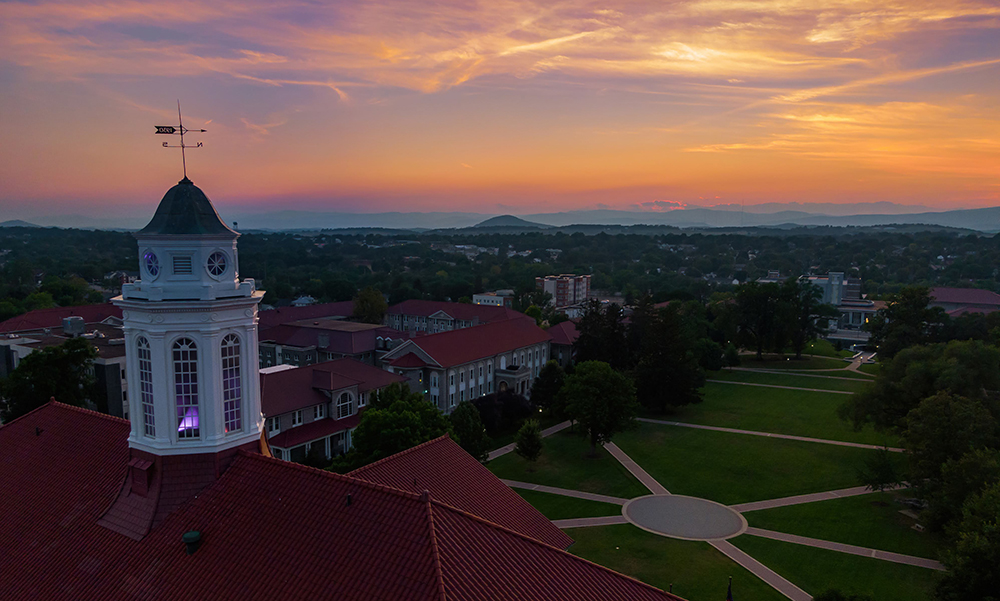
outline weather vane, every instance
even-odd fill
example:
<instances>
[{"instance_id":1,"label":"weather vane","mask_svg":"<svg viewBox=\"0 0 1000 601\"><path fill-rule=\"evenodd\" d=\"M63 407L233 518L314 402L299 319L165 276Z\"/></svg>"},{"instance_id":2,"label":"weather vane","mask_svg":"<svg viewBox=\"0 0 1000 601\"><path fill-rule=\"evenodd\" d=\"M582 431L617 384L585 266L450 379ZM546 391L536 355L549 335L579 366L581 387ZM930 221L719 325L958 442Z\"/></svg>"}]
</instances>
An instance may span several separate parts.
<instances>
[{"instance_id":1,"label":"weather vane","mask_svg":"<svg viewBox=\"0 0 1000 601\"><path fill-rule=\"evenodd\" d=\"M184 134L191 132L205 132L208 130L202 129L188 129L183 126L180 104L178 99L178 126L155 126L155 134L172 134L180 136L180 145L171 145L167 142L163 142L162 146L166 148L180 148L182 153L182 166L185 180L187 179L185 149L189 147L184 144ZM197 142L194 148L199 148L203 146L202 142Z\"/></svg>"}]
</instances>

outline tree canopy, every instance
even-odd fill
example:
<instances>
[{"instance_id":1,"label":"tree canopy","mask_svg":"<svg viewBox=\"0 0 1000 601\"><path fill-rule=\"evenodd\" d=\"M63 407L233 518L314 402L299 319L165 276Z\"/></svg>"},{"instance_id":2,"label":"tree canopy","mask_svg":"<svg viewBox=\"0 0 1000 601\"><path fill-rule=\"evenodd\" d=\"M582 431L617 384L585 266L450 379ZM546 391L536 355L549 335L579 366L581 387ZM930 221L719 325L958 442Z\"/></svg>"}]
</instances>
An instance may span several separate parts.
<instances>
[{"instance_id":1,"label":"tree canopy","mask_svg":"<svg viewBox=\"0 0 1000 601\"><path fill-rule=\"evenodd\" d=\"M71 338L61 345L49 347L34 351L21 359L17 368L6 378L0 382L0 394L3 400L0 406L0 417L5 422L15 419L49 402L52 398L63 403L76 406L84 406L87 401L94 401L95 379L92 373L92 362L98 355L93 346L84 338Z\"/></svg>"},{"instance_id":2,"label":"tree canopy","mask_svg":"<svg viewBox=\"0 0 1000 601\"><path fill-rule=\"evenodd\" d=\"M443 435L452 431L451 421L434 405L426 401L421 393L411 392L403 385L394 383L379 393L364 413L352 437L353 446L349 463L355 467L373 462Z\"/></svg>"},{"instance_id":3,"label":"tree canopy","mask_svg":"<svg viewBox=\"0 0 1000 601\"><path fill-rule=\"evenodd\" d=\"M880 356L886 358L892 358L901 351L910 347L934 341L948 319L942 308L928 306L930 302L929 290L924 287L907 287L894 294L886 296L886 306L878 310L864 327L872 334L868 344L876 347Z\"/></svg>"},{"instance_id":4,"label":"tree canopy","mask_svg":"<svg viewBox=\"0 0 1000 601\"><path fill-rule=\"evenodd\" d=\"M574 373L568 376L559 396L566 405L569 416L579 424L581 434L587 437L591 445L592 452L596 454L596 447L611 440L613 435L633 426L638 407L635 389L630 379L624 375L613 370L607 363L595 361L586 361L576 365Z\"/></svg>"},{"instance_id":5,"label":"tree canopy","mask_svg":"<svg viewBox=\"0 0 1000 601\"><path fill-rule=\"evenodd\" d=\"M457 438L457 441L464 450L483 464L487 461L492 442L486 430L478 410L475 405L468 401L463 401L453 410L449 417L452 425L452 430Z\"/></svg>"},{"instance_id":6,"label":"tree canopy","mask_svg":"<svg viewBox=\"0 0 1000 601\"><path fill-rule=\"evenodd\" d=\"M376 288L369 286L359 291L354 300L353 314L356 317L365 323L376 324L381 324L388 308L387 302L381 292Z\"/></svg>"}]
</instances>

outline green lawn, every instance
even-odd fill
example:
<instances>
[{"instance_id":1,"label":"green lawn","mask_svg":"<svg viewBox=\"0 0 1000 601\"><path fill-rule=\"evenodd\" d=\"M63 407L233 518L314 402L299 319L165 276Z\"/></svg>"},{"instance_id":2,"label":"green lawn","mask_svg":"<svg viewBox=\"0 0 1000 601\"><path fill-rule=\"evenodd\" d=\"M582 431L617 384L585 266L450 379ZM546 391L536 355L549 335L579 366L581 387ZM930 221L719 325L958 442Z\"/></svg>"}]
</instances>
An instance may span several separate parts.
<instances>
[{"instance_id":1,"label":"green lawn","mask_svg":"<svg viewBox=\"0 0 1000 601\"><path fill-rule=\"evenodd\" d=\"M544 446L540 457L534 466L512 452L490 462L487 467L500 478L534 483L628 498L649 494L648 490L632 476L622 465L603 449L599 449L599 456L595 458L588 457L589 445L583 438L565 430L544 439ZM529 471L528 467L533 467L534 471Z\"/></svg>"},{"instance_id":2,"label":"green lawn","mask_svg":"<svg viewBox=\"0 0 1000 601\"><path fill-rule=\"evenodd\" d=\"M881 371L881 363L871 363L869 364L863 364L858 368L864 372L873 375L878 375Z\"/></svg>"},{"instance_id":3,"label":"green lawn","mask_svg":"<svg viewBox=\"0 0 1000 601\"><path fill-rule=\"evenodd\" d=\"M546 517L552 520L621 515L622 511L621 506L613 504L586 500L536 491L521 489L513 489Z\"/></svg>"},{"instance_id":4,"label":"green lawn","mask_svg":"<svg viewBox=\"0 0 1000 601\"><path fill-rule=\"evenodd\" d=\"M818 339L806 345L803 354L808 355L817 355L829 357L851 357L857 352L845 349L838 352L833 344L826 340Z\"/></svg>"},{"instance_id":5,"label":"green lawn","mask_svg":"<svg viewBox=\"0 0 1000 601\"><path fill-rule=\"evenodd\" d=\"M815 375L792 373L781 373L719 370L705 373L708 379L755 383L850 392L860 392L867 387L872 379L862 376L863 380L857 378L845 379L839 374L828 374L834 377L823 377L819 374Z\"/></svg>"},{"instance_id":6,"label":"green lawn","mask_svg":"<svg viewBox=\"0 0 1000 601\"><path fill-rule=\"evenodd\" d=\"M691 601L720 601L725 598L729 575L733 577L734 599L750 601L786 601L785 597L706 543L676 540L656 535L627 524L619 525L570 529L565 531L577 542L568 550L576 555L633 577L667 591L672 583L674 593Z\"/></svg>"},{"instance_id":7,"label":"green lawn","mask_svg":"<svg viewBox=\"0 0 1000 601\"><path fill-rule=\"evenodd\" d=\"M497 449L515 441L516 434L523 423L523 421L513 426L507 427L497 432L491 437L493 449ZM539 423L540 429L544 429L559 423L561 420L549 415L545 412L537 416Z\"/></svg>"},{"instance_id":8,"label":"green lawn","mask_svg":"<svg viewBox=\"0 0 1000 601\"><path fill-rule=\"evenodd\" d=\"M777 541L742 534L730 541L745 552L812 595L816 595L830 588L837 588L846 593L867 593L879 601L931 601L939 573L932 570L837 552Z\"/></svg>"},{"instance_id":9,"label":"green lawn","mask_svg":"<svg viewBox=\"0 0 1000 601\"><path fill-rule=\"evenodd\" d=\"M883 499L879 494L873 494L750 512L744 514L750 526L826 540L927 558L936 558L941 543L935 536L926 532L917 532L911 527L916 521L898 512L904 507L893 501L898 496L909 496L907 492L886 494L885 498L888 502L884 505L877 503Z\"/></svg>"},{"instance_id":10,"label":"green lawn","mask_svg":"<svg viewBox=\"0 0 1000 601\"><path fill-rule=\"evenodd\" d=\"M844 360L827 357L804 357L798 361L791 357L780 358L776 356L765 355L763 361L757 361L753 355L741 355L741 366L749 368L809 370L818 369L842 369L847 367L848 363Z\"/></svg>"},{"instance_id":11,"label":"green lawn","mask_svg":"<svg viewBox=\"0 0 1000 601\"><path fill-rule=\"evenodd\" d=\"M617 435L614 440L636 462L673 493L705 498L726 504L734 504L858 486L857 469L862 466L866 456L875 451L829 445L642 423L637 429Z\"/></svg>"},{"instance_id":12,"label":"green lawn","mask_svg":"<svg viewBox=\"0 0 1000 601\"><path fill-rule=\"evenodd\" d=\"M692 423L869 444L896 446L898 441L894 436L876 433L870 425L860 431L854 431L850 424L840 419L836 413L838 407L850 397L846 395L715 383L709 383L703 388L704 402L681 407L674 413L664 416L650 415L649 417ZM817 382L851 383L814 378Z\"/></svg>"}]
</instances>

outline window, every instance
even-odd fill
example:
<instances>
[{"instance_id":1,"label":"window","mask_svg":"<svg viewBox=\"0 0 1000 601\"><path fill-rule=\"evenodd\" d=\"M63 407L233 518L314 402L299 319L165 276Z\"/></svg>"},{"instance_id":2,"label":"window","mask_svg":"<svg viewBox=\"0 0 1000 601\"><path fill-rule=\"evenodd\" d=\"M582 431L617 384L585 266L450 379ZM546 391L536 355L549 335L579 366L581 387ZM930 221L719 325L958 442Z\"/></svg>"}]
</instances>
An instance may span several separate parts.
<instances>
[{"instance_id":1,"label":"window","mask_svg":"<svg viewBox=\"0 0 1000 601\"><path fill-rule=\"evenodd\" d=\"M213 252L208 258L206 267L211 276L218 277L225 273L227 269L227 260L225 255L220 252Z\"/></svg>"},{"instance_id":2,"label":"window","mask_svg":"<svg viewBox=\"0 0 1000 601\"><path fill-rule=\"evenodd\" d=\"M280 418L278 417L268 418L267 422L268 430L269 434L275 434L280 432Z\"/></svg>"},{"instance_id":3,"label":"window","mask_svg":"<svg viewBox=\"0 0 1000 601\"><path fill-rule=\"evenodd\" d=\"M137 339L137 352L139 372L139 389L143 420L143 430L145 435L151 437L155 436L154 403L153 398L151 356L150 346L145 336Z\"/></svg>"},{"instance_id":4,"label":"window","mask_svg":"<svg viewBox=\"0 0 1000 601\"><path fill-rule=\"evenodd\" d=\"M281 460L283 459L283 451L280 449L274 448L273 450L272 448L272 453L275 458Z\"/></svg>"},{"instance_id":5,"label":"window","mask_svg":"<svg viewBox=\"0 0 1000 601\"><path fill-rule=\"evenodd\" d=\"M221 349L222 372L223 403L225 432L241 431L242 427L242 391L240 341L236 334L229 334L223 338Z\"/></svg>"},{"instance_id":6,"label":"window","mask_svg":"<svg viewBox=\"0 0 1000 601\"><path fill-rule=\"evenodd\" d=\"M452 394L450 400L450 406L454 408L455 404L454 394ZM464 392L462 393L463 397L463 401L464 399Z\"/></svg>"},{"instance_id":7,"label":"window","mask_svg":"<svg viewBox=\"0 0 1000 601\"><path fill-rule=\"evenodd\" d=\"M454 406L454 398L455 396L453 392L449 394L449 402L451 406Z\"/></svg>"},{"instance_id":8,"label":"window","mask_svg":"<svg viewBox=\"0 0 1000 601\"><path fill-rule=\"evenodd\" d=\"M470 383L474 382L475 372L474 368L471 368L469 372L470 376Z\"/></svg>"},{"instance_id":9,"label":"window","mask_svg":"<svg viewBox=\"0 0 1000 601\"><path fill-rule=\"evenodd\" d=\"M337 402L338 420L352 415L351 396L346 392L340 395Z\"/></svg>"},{"instance_id":10,"label":"window","mask_svg":"<svg viewBox=\"0 0 1000 601\"><path fill-rule=\"evenodd\" d=\"M492 393L492 380L490 380L487 384L487 391L488 393Z\"/></svg>"},{"instance_id":11,"label":"window","mask_svg":"<svg viewBox=\"0 0 1000 601\"><path fill-rule=\"evenodd\" d=\"M359 402L357 406L362 407L366 406L367 402L367 397L366 393L360 393L359 396Z\"/></svg>"},{"instance_id":12,"label":"window","mask_svg":"<svg viewBox=\"0 0 1000 601\"><path fill-rule=\"evenodd\" d=\"M492 372L492 362L488 363L487 364L487 375L490 376L491 376Z\"/></svg>"},{"instance_id":13,"label":"window","mask_svg":"<svg viewBox=\"0 0 1000 601\"><path fill-rule=\"evenodd\" d=\"M183 337L174 342L172 349L172 353L174 377L174 392L177 421L178 439L192 438L200 437L199 419L199 401L197 363L197 348L195 342L189 338Z\"/></svg>"},{"instance_id":14,"label":"window","mask_svg":"<svg viewBox=\"0 0 1000 601\"><path fill-rule=\"evenodd\" d=\"M433 387L437 387L438 385L438 378L436 374L432 374L431 379L431 386Z\"/></svg>"},{"instance_id":15,"label":"window","mask_svg":"<svg viewBox=\"0 0 1000 601\"><path fill-rule=\"evenodd\" d=\"M464 371L459 373L460 378L459 379L460 383L464 383Z\"/></svg>"},{"instance_id":16,"label":"window","mask_svg":"<svg viewBox=\"0 0 1000 601\"><path fill-rule=\"evenodd\" d=\"M295 410L292 415L292 427L298 426L302 424L302 410Z\"/></svg>"},{"instance_id":17,"label":"window","mask_svg":"<svg viewBox=\"0 0 1000 601\"><path fill-rule=\"evenodd\" d=\"M482 378L483 376L483 368L481 365L479 368L479 377Z\"/></svg>"},{"instance_id":18,"label":"window","mask_svg":"<svg viewBox=\"0 0 1000 601\"><path fill-rule=\"evenodd\" d=\"M191 256L175 256L173 259L173 272L175 275L184 274L192 274L192 260Z\"/></svg>"},{"instance_id":19,"label":"window","mask_svg":"<svg viewBox=\"0 0 1000 601\"><path fill-rule=\"evenodd\" d=\"M449 385L454 386L454 374L450 374L449 377Z\"/></svg>"},{"instance_id":20,"label":"window","mask_svg":"<svg viewBox=\"0 0 1000 601\"><path fill-rule=\"evenodd\" d=\"M316 420L320 419L325 418L325 404L320 404L315 406L314 405L313 419Z\"/></svg>"},{"instance_id":21,"label":"window","mask_svg":"<svg viewBox=\"0 0 1000 601\"><path fill-rule=\"evenodd\" d=\"M463 389L460 393L460 402L463 402L465 399L465 392Z\"/></svg>"}]
</instances>

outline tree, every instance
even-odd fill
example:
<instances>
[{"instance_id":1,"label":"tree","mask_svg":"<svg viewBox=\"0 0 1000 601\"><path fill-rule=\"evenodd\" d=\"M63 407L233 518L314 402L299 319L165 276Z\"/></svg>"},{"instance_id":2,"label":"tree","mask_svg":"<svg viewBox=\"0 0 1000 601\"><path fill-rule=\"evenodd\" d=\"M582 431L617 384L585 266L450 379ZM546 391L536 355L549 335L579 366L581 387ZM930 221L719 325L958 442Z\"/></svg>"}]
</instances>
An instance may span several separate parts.
<instances>
[{"instance_id":1,"label":"tree","mask_svg":"<svg viewBox=\"0 0 1000 601\"><path fill-rule=\"evenodd\" d=\"M740 365L740 358L739 351L735 345L730 343L726 347L724 353L724 362L726 366L732 368Z\"/></svg>"},{"instance_id":2,"label":"tree","mask_svg":"<svg viewBox=\"0 0 1000 601\"><path fill-rule=\"evenodd\" d=\"M641 404L654 412L664 412L666 408L701 402L700 388L704 385L705 377L696 348L696 342L687 330L676 308L672 305L655 312L643 320L643 324L633 324L644 329L640 342L639 359L635 371L635 384Z\"/></svg>"},{"instance_id":3,"label":"tree","mask_svg":"<svg viewBox=\"0 0 1000 601\"><path fill-rule=\"evenodd\" d=\"M384 316L388 308L385 298L379 290L370 286L359 291L354 300L353 315L365 323L380 324L383 322Z\"/></svg>"},{"instance_id":4,"label":"tree","mask_svg":"<svg viewBox=\"0 0 1000 601\"><path fill-rule=\"evenodd\" d=\"M921 287L908 287L902 289L899 293L887 296L886 306L878 311L863 327L871 333L869 344L877 348L879 355L884 358L892 358L899 352L912 346L933 342L937 331L941 329L948 318L942 309L928 307L930 300L929 289Z\"/></svg>"},{"instance_id":5,"label":"tree","mask_svg":"<svg viewBox=\"0 0 1000 601\"><path fill-rule=\"evenodd\" d=\"M0 406L0 417L5 422L15 419L45 404L52 398L63 403L76 406L83 406L95 397L95 379L90 369L93 361L98 355L93 346L84 338L71 338L61 345L49 347L35 351L25 356L7 378L0 382L0 396L3 400Z\"/></svg>"},{"instance_id":6,"label":"tree","mask_svg":"<svg viewBox=\"0 0 1000 601\"><path fill-rule=\"evenodd\" d=\"M799 360L807 343L826 333L829 321L839 317L839 311L831 305L822 303L822 289L805 280L788 279L781 287L781 302L786 306L782 312L786 317L784 322L788 332L788 339L795 353L795 358Z\"/></svg>"},{"instance_id":7,"label":"tree","mask_svg":"<svg viewBox=\"0 0 1000 601\"><path fill-rule=\"evenodd\" d=\"M536 325L541 325L543 315L542 310L539 306L535 305L530 305L524 312L525 315L532 318L536 321Z\"/></svg>"},{"instance_id":8,"label":"tree","mask_svg":"<svg viewBox=\"0 0 1000 601\"><path fill-rule=\"evenodd\" d=\"M860 483L868 489L879 492L883 500L885 491L899 484L901 478L891 453L887 448L883 447L868 455L862 468L857 471Z\"/></svg>"},{"instance_id":9,"label":"tree","mask_svg":"<svg viewBox=\"0 0 1000 601\"><path fill-rule=\"evenodd\" d=\"M1000 550L1000 480L982 492L967 500L962 509L963 516L954 548L944 554L943 561L948 570L938 586L937 597L940 601L997 601L1000 597Z\"/></svg>"},{"instance_id":10,"label":"tree","mask_svg":"<svg viewBox=\"0 0 1000 601\"><path fill-rule=\"evenodd\" d=\"M470 401L463 401L453 410L449 417L458 442L465 451L482 463L486 464L492 442L484 426L478 410Z\"/></svg>"},{"instance_id":11,"label":"tree","mask_svg":"<svg viewBox=\"0 0 1000 601\"><path fill-rule=\"evenodd\" d=\"M588 361L577 364L573 374L567 377L564 385L559 394L560 402L565 403L569 416L580 424L580 433L587 437L591 446L591 454L596 456L598 445L610 441L615 433L621 432L634 424L638 406L635 389L629 378L613 370L606 362Z\"/></svg>"},{"instance_id":12,"label":"tree","mask_svg":"<svg viewBox=\"0 0 1000 601\"><path fill-rule=\"evenodd\" d=\"M780 332L778 310L779 306L780 290L777 284L769 283L748 282L738 287L734 298L736 305L737 337L745 348L755 348L757 360L762 360L764 350L774 348Z\"/></svg>"},{"instance_id":13,"label":"tree","mask_svg":"<svg viewBox=\"0 0 1000 601\"><path fill-rule=\"evenodd\" d=\"M526 420L517 433L516 439L515 453L528 461L530 465L533 465L540 455L543 447L543 442L539 425L538 420ZM533 469L529 467L529 471Z\"/></svg>"},{"instance_id":14,"label":"tree","mask_svg":"<svg viewBox=\"0 0 1000 601\"><path fill-rule=\"evenodd\" d=\"M557 402L558 394L565 382L565 373L556 360L549 360L542 368L532 386L531 393L531 401L541 408L547 410L555 416L560 417L565 414L565 407Z\"/></svg>"},{"instance_id":15,"label":"tree","mask_svg":"<svg viewBox=\"0 0 1000 601\"><path fill-rule=\"evenodd\" d=\"M594 361L601 361L609 364L618 369L630 367L631 359L624 320L624 313L621 307L612 303L605 308L598 299L590 299L587 303L584 314L577 326L579 335L574 344L575 354L577 362Z\"/></svg>"},{"instance_id":16,"label":"tree","mask_svg":"<svg viewBox=\"0 0 1000 601\"><path fill-rule=\"evenodd\" d=\"M437 407L426 401L420 393L411 392L401 384L394 383L379 393L364 413L352 437L353 444L350 463L359 466L378 460L451 432L451 422Z\"/></svg>"},{"instance_id":17,"label":"tree","mask_svg":"<svg viewBox=\"0 0 1000 601\"><path fill-rule=\"evenodd\" d=\"M1000 481L1000 449L976 449L957 459L949 459L941 468L940 481L925 484L923 491L928 501L928 506L922 517L930 528L944 531L953 537L962 517L962 507L968 498L981 492L994 482Z\"/></svg>"},{"instance_id":18,"label":"tree","mask_svg":"<svg viewBox=\"0 0 1000 601\"><path fill-rule=\"evenodd\" d=\"M948 343L914 347L900 352L892 359L882 364L882 369L874 383L868 390L851 396L840 409L841 416L852 421L857 429L868 423L873 423L877 429L900 431L906 427L905 420L907 414L924 400L939 391L949 391L953 394L970 398L980 398L986 390L993 391L1000 390L1000 350L978 341L953 341Z\"/></svg>"}]
</instances>

